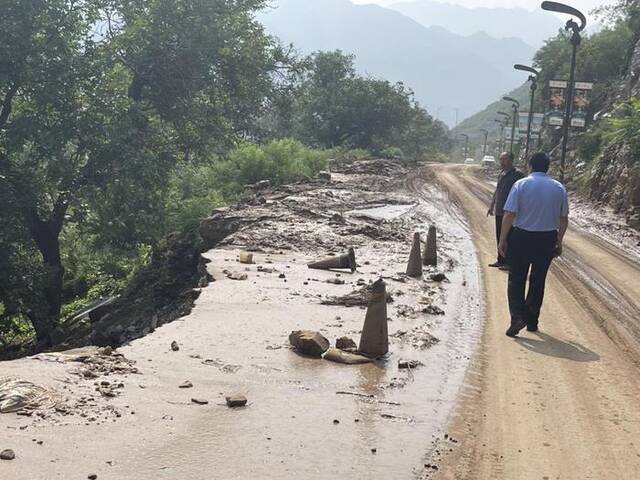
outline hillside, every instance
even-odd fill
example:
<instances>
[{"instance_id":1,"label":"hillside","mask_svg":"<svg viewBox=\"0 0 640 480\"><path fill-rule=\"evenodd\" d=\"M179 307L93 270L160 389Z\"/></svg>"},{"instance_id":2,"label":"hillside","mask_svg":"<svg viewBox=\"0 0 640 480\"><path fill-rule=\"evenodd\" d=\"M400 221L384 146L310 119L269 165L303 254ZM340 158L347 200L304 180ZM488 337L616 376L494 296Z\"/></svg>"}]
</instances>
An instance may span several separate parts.
<instances>
[{"instance_id":1,"label":"hillside","mask_svg":"<svg viewBox=\"0 0 640 480\"><path fill-rule=\"evenodd\" d=\"M285 43L292 43L302 53L310 53L314 51L339 49L356 55L356 65L361 72L374 76L402 82L414 90L418 100L441 119L451 125L455 125L455 109L458 109L460 119L477 111L505 91L511 91L523 78L511 68L513 63L530 61L535 50L519 39L498 40L483 33L467 37L453 34L440 27L425 27L398 12L372 5L355 5L346 0L277 0L259 16L269 32L280 38Z\"/></svg>"},{"instance_id":2,"label":"hillside","mask_svg":"<svg viewBox=\"0 0 640 480\"><path fill-rule=\"evenodd\" d=\"M531 11L521 8L468 8L464 6L430 0L420 0L411 2L404 1L390 5L390 8L412 18L425 26L440 26L455 34L464 35L470 35L482 32L496 38L502 38L517 37L535 47L541 46L544 40L555 35L563 25L560 19L540 10ZM535 30L529 27L536 24Z\"/></svg>"}]
</instances>

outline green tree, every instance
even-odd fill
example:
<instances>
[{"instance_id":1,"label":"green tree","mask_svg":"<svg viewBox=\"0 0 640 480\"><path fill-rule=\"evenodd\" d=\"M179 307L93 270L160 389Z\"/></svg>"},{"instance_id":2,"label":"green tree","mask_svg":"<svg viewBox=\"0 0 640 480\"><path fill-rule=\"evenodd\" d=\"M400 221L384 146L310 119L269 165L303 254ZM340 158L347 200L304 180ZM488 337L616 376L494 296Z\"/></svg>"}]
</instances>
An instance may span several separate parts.
<instances>
[{"instance_id":1,"label":"green tree","mask_svg":"<svg viewBox=\"0 0 640 480\"><path fill-rule=\"evenodd\" d=\"M263 5L263 0L209 0L6 0L0 18L0 178L7 200L2 216L16 225L14 232L1 236L2 246L18 244L5 260L13 265L37 249L42 260L27 279L3 281L0 291L10 308L3 307L0 319L3 323L9 314L24 314L34 326L39 346L48 346L61 311L64 273L60 239L65 226L77 225L83 234L93 234L102 246L129 248L154 243L162 233L161 211L169 177L177 162L196 159L214 150L223 151L252 130L252 122L270 93L272 73L279 68L281 56L251 14ZM19 283L26 283L28 288L15 290Z\"/></svg>"}]
</instances>

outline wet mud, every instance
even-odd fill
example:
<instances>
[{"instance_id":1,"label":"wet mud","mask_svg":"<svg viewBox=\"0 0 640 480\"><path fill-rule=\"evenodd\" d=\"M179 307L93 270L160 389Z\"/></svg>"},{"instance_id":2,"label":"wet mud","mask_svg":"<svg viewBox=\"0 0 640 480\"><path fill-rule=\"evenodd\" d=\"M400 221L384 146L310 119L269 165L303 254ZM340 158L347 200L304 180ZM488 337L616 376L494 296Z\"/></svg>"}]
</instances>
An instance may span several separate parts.
<instances>
[{"instance_id":1,"label":"wet mud","mask_svg":"<svg viewBox=\"0 0 640 480\"><path fill-rule=\"evenodd\" d=\"M39 419L11 414L0 415L4 448L13 448L17 458L1 466L10 479L83 478L94 472L99 478L138 479L298 478L324 479L337 475L359 478L420 478L432 469L431 457L450 440L445 430L481 331L483 309L477 261L470 233L458 207L434 184L395 162L363 162L334 166L331 183L312 181L256 193L248 202L216 213L203 230L222 237L218 246L204 254L212 283L202 290L191 314L115 351L125 371L99 367L85 375L86 362L69 361L68 357L27 358L0 364L0 378L12 375L63 393L65 411L51 409ZM357 345L365 315L363 302L327 302L362 290L380 278L384 278L392 301L388 304L390 353L370 364L344 365L299 355L289 346L288 335L295 330L317 330L334 345L337 339L349 336ZM438 226L439 267L424 267L424 277L417 280L404 275L413 233L420 230L423 241L432 222ZM357 272L310 270L306 264L354 246L358 265ZM225 398L240 394L249 400L245 407L228 409ZM252 251L254 264L239 263L242 251ZM81 397L90 407L77 406Z\"/></svg>"}]
</instances>

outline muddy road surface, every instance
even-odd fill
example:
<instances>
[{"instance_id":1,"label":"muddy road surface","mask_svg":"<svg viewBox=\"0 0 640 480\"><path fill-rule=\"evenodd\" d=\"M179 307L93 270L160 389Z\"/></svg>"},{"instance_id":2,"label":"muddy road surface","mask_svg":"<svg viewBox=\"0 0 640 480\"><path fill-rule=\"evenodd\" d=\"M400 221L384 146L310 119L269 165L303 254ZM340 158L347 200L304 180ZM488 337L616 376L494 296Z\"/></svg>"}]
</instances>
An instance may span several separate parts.
<instances>
[{"instance_id":1,"label":"muddy road surface","mask_svg":"<svg viewBox=\"0 0 640 480\"><path fill-rule=\"evenodd\" d=\"M554 262L549 278L539 333L523 332L517 340L507 338L504 333L509 321L506 304L506 274L485 266L495 259L494 221L485 217L492 189L480 169L461 166L428 166L429 174L448 190L451 200L462 208L472 231L481 266L486 308L486 323L480 350L471 367L466 393L452 422L452 433L463 441L443 459L435 478L452 479L522 480L544 479L599 480L640 478L640 377L638 367L640 336L640 265L636 241L620 240L611 231L589 228L593 223L581 217L570 227L563 257Z\"/></svg>"},{"instance_id":2,"label":"muddy road surface","mask_svg":"<svg viewBox=\"0 0 640 480\"><path fill-rule=\"evenodd\" d=\"M217 212L206 232L220 243L205 254L214 281L203 289L192 313L114 351L93 348L37 356L0 364L0 377L32 382L45 388L42 406L0 415L0 450L11 448L16 459L0 462L0 478L13 480L64 479L159 479L192 480L236 479L419 478L436 471L431 459L434 454L453 447L459 440L447 434L447 423L456 404L471 359L479 341L483 322L479 269L470 233L461 212L435 184L393 162L367 162L333 170L331 182L312 181L259 192L244 204ZM390 353L374 363L352 366L301 356L289 347L289 332L301 329L317 330L333 344L344 335L358 342L366 310L361 306L346 307L343 298L381 278L385 279L393 302L388 304ZM431 223L438 224L439 267L425 267L423 280L403 276L414 231L425 232ZM355 273L309 270L305 264L332 254L341 253L354 246L359 267ZM224 397L238 394L249 399L245 408L228 409ZM254 264L238 263L242 250L252 250ZM400 360L421 363L413 369L399 369ZM439 283L429 278L442 272L447 278Z\"/></svg>"}]
</instances>

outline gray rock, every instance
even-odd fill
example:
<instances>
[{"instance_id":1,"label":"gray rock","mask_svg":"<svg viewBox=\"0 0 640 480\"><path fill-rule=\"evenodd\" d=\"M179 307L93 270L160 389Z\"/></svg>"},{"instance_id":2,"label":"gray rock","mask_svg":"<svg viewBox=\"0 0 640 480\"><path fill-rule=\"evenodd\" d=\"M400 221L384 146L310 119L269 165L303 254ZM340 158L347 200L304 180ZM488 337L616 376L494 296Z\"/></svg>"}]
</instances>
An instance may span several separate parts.
<instances>
[{"instance_id":1,"label":"gray rock","mask_svg":"<svg viewBox=\"0 0 640 480\"><path fill-rule=\"evenodd\" d=\"M179 388L192 388L193 386L192 382L188 381L186 381L179 385Z\"/></svg>"},{"instance_id":2,"label":"gray rock","mask_svg":"<svg viewBox=\"0 0 640 480\"><path fill-rule=\"evenodd\" d=\"M349 352L354 352L357 350L357 346L355 342L351 338L347 337L341 337L336 340L336 347L337 349Z\"/></svg>"},{"instance_id":3,"label":"gray rock","mask_svg":"<svg viewBox=\"0 0 640 480\"><path fill-rule=\"evenodd\" d=\"M171 350L174 351L178 351L180 348L177 342L175 340L171 342Z\"/></svg>"},{"instance_id":4,"label":"gray rock","mask_svg":"<svg viewBox=\"0 0 640 480\"><path fill-rule=\"evenodd\" d=\"M15 459L15 454L13 450L9 449L6 449L1 452L0 453L0 459L3 460L11 460Z\"/></svg>"},{"instance_id":5,"label":"gray rock","mask_svg":"<svg viewBox=\"0 0 640 480\"><path fill-rule=\"evenodd\" d=\"M192 397L191 402L198 405L206 405L209 403L208 400L204 399L193 398Z\"/></svg>"},{"instance_id":6,"label":"gray rock","mask_svg":"<svg viewBox=\"0 0 640 480\"><path fill-rule=\"evenodd\" d=\"M242 407L246 406L247 402L247 398L245 396L239 395L234 395L230 396L226 396L226 403L228 407L233 408Z\"/></svg>"},{"instance_id":7,"label":"gray rock","mask_svg":"<svg viewBox=\"0 0 640 480\"><path fill-rule=\"evenodd\" d=\"M340 363L348 365L356 365L370 363L374 361L372 359L358 354L346 352L335 348L329 348L325 354L323 358L326 360L331 361L336 363Z\"/></svg>"},{"instance_id":8,"label":"gray rock","mask_svg":"<svg viewBox=\"0 0 640 480\"><path fill-rule=\"evenodd\" d=\"M313 357L319 358L329 349L330 345L329 341L322 335L318 332L312 331L294 331L289 335L289 340L292 346L294 346L299 353Z\"/></svg>"}]
</instances>

